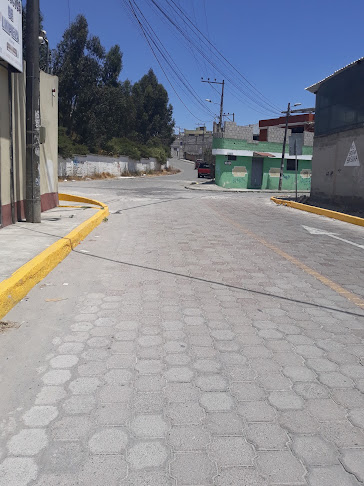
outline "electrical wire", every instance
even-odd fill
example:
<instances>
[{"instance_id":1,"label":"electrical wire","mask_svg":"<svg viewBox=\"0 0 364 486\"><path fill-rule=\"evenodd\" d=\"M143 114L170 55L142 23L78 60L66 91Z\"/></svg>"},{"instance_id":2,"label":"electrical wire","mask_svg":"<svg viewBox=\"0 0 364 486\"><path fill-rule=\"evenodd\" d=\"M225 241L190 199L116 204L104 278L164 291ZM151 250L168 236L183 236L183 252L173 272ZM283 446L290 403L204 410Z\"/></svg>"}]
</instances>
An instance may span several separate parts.
<instances>
[{"instance_id":1,"label":"electrical wire","mask_svg":"<svg viewBox=\"0 0 364 486\"><path fill-rule=\"evenodd\" d=\"M155 47L159 50L156 42L148 37L148 33L139 18L135 9L135 2L132 0L123 0L124 4L129 8L137 23L142 33L158 64L171 87L179 100L186 109L193 117L202 122L204 122L190 110L179 94L170 80L162 64L155 51ZM207 110L212 115L214 114L209 110ZM207 108L205 105L201 105L206 109Z\"/></svg>"},{"instance_id":2,"label":"electrical wire","mask_svg":"<svg viewBox=\"0 0 364 486\"><path fill-rule=\"evenodd\" d=\"M205 35L201 32L184 11L174 0L164 0L169 11L158 4L156 0L145 0L155 11L160 19L179 33L185 41L187 46L196 60L194 50L200 55L204 63L208 62L210 66L227 80L226 88L236 99L254 111L266 116L267 112L277 115L281 111L276 107L225 58ZM136 0L122 0L136 22L152 53L171 87L182 104L197 120L203 121L189 109L177 91L176 86L186 95L192 97L194 105L207 112L212 116L213 114L202 101L175 62L142 11ZM174 17L176 14L184 28L180 27ZM167 70L175 81L174 85L169 78ZM220 95L214 84L209 85ZM206 10L204 1L206 25L208 30ZM242 79L237 78L233 71L237 73ZM217 53L212 55L212 49ZM198 22L195 15L195 22ZM208 52L213 56L209 57Z\"/></svg>"},{"instance_id":3,"label":"electrical wire","mask_svg":"<svg viewBox=\"0 0 364 486\"><path fill-rule=\"evenodd\" d=\"M255 103L259 108L270 112L276 114L277 110L271 107L265 102L259 99L255 99L247 90L246 92L246 85L243 90L243 88L237 84L236 80L232 77L227 75L226 70L219 68L215 61L209 59L206 53L206 48L204 51L200 44L194 44L196 50L200 53L201 57L207 59L209 63L227 79L230 83L232 85L254 104ZM176 21L171 18L166 11L161 8L158 4L156 0L146 0L151 4L164 16L168 19L185 40L191 41L188 34L180 28ZM193 25L194 25L188 17L187 16L188 21ZM168 2L172 1L174 4L174 0L165 0Z\"/></svg>"},{"instance_id":4,"label":"electrical wire","mask_svg":"<svg viewBox=\"0 0 364 486\"><path fill-rule=\"evenodd\" d=\"M177 69L178 69L173 61L173 60L165 49L159 38L144 15L136 4L134 0L132 0L135 5L135 8L138 10L146 25L148 27L147 32L151 36L150 39L157 49L173 73L177 78L179 82L183 84L184 88L186 89L208 114L212 115L211 110L201 100L193 88L187 80L181 71L178 74ZM151 34L155 37L153 38Z\"/></svg>"},{"instance_id":5,"label":"electrical wire","mask_svg":"<svg viewBox=\"0 0 364 486\"><path fill-rule=\"evenodd\" d=\"M240 77L253 89L264 99L266 100L271 107L279 111L281 109L269 101L270 100L253 85L235 66L228 61L228 60L216 47L201 31L188 17L181 7L173 0L166 0L168 4L171 3L177 8L181 15L182 15L187 19L189 23L203 38L208 44Z\"/></svg>"}]
</instances>

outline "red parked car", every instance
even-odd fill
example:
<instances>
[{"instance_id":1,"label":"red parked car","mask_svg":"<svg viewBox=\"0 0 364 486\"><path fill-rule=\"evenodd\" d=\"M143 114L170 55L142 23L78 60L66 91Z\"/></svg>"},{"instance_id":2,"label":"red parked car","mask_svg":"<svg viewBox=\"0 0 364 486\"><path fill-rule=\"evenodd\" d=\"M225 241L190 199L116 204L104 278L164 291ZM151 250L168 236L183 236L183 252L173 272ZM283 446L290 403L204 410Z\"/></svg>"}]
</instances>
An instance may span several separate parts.
<instances>
[{"instance_id":1,"label":"red parked car","mask_svg":"<svg viewBox=\"0 0 364 486\"><path fill-rule=\"evenodd\" d=\"M211 168L209 164L207 163L201 162L198 167L198 178L203 177L210 177L211 179Z\"/></svg>"}]
</instances>

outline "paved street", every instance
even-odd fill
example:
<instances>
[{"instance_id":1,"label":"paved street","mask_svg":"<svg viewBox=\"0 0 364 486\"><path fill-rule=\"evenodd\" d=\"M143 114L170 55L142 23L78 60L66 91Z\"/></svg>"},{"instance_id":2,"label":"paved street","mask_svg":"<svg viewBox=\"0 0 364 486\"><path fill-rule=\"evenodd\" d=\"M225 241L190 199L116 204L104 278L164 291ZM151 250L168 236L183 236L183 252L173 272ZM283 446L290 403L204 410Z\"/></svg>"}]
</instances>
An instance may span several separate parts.
<instances>
[{"instance_id":1,"label":"paved street","mask_svg":"<svg viewBox=\"0 0 364 486\"><path fill-rule=\"evenodd\" d=\"M187 182L198 179L191 163L175 162L184 172L174 176L63 183L60 191L92 197L110 205L110 220L100 226L19 304L6 318L17 325L0 334L0 486L271 486L275 485L356 486L364 483L364 229L273 204L267 195L214 193L184 189ZM304 226L335 234L312 234Z\"/></svg>"}]
</instances>

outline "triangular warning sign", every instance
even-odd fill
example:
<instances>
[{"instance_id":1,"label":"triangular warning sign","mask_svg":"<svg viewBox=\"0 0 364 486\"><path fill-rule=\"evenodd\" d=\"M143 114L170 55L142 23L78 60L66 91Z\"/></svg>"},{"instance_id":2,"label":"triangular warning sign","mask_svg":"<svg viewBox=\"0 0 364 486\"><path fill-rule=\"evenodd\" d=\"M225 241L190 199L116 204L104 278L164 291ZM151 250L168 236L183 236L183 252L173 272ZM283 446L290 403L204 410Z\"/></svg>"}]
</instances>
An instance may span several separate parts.
<instances>
[{"instance_id":1,"label":"triangular warning sign","mask_svg":"<svg viewBox=\"0 0 364 486\"><path fill-rule=\"evenodd\" d=\"M356 146L354 141L353 141L350 149L345 162L344 166L349 166L353 167L356 166L360 166L360 162L359 160L357 151Z\"/></svg>"}]
</instances>

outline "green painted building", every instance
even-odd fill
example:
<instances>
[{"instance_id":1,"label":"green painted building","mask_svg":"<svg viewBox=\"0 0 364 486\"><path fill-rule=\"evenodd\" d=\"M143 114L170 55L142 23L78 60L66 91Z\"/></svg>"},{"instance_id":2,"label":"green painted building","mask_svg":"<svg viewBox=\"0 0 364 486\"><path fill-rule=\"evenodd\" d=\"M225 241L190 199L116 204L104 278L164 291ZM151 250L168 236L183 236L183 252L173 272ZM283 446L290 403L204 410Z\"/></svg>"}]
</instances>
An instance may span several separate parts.
<instances>
[{"instance_id":1,"label":"green painted building","mask_svg":"<svg viewBox=\"0 0 364 486\"><path fill-rule=\"evenodd\" d=\"M283 142L262 141L250 140L234 138L228 138L228 133L218 133L214 135L212 152L216 159L215 176L215 181L217 185L228 188L265 189L277 190L278 188ZM302 155L298 155L298 191L310 191L311 184L312 152L312 137L305 135L303 139L311 145L302 145ZM287 142L282 183L282 190L295 190L295 157L289 155L289 146Z\"/></svg>"}]
</instances>

